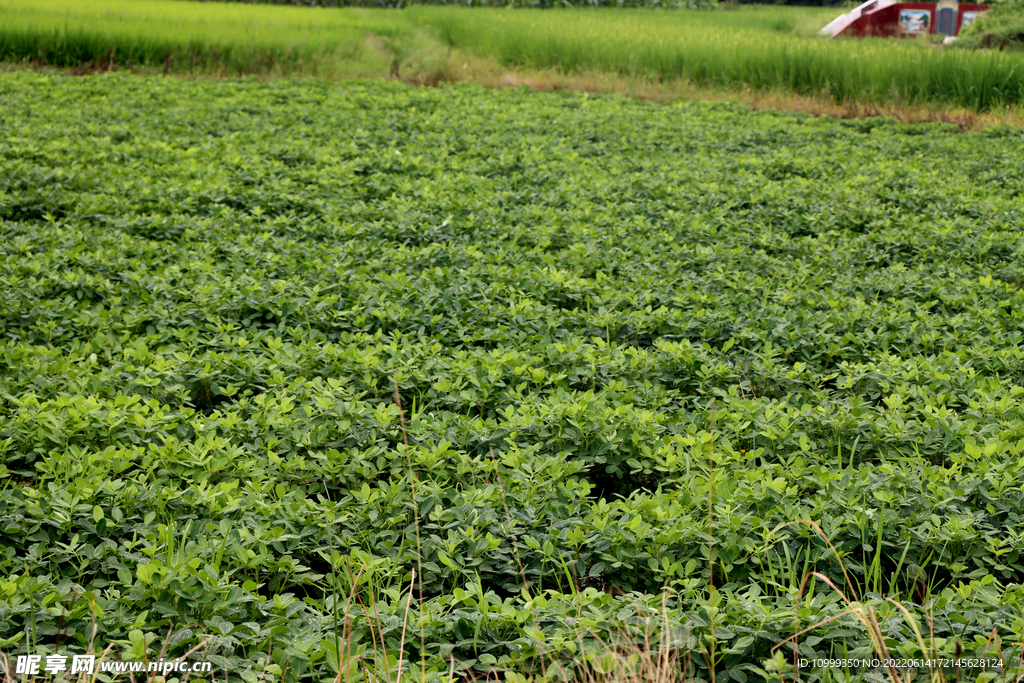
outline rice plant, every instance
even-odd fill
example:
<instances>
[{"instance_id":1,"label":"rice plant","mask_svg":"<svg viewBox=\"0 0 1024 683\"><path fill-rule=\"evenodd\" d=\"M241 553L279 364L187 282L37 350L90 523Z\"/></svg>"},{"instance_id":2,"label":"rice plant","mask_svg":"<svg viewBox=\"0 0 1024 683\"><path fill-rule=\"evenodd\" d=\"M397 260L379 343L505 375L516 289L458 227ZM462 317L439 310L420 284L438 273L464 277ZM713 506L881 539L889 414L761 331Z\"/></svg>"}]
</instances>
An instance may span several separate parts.
<instances>
[{"instance_id":1,"label":"rice plant","mask_svg":"<svg viewBox=\"0 0 1024 683\"><path fill-rule=\"evenodd\" d=\"M449 45L474 51L510 66L553 68L567 72L604 71L662 79L679 78L703 85L787 90L845 101L937 103L981 110L1024 101L1024 56L991 51L938 50L910 40L826 40L807 37L784 20L787 9L775 8L752 11L688 12L644 12L624 10L576 11L493 10L446 7L416 7L409 10L416 22L435 26ZM833 10L819 10L823 24Z\"/></svg>"},{"instance_id":2,"label":"rice plant","mask_svg":"<svg viewBox=\"0 0 1024 683\"><path fill-rule=\"evenodd\" d=\"M551 69L568 73L603 72L656 80L679 80L724 89L780 90L845 102L936 104L984 111L1024 101L1024 55L993 51L939 50L915 40L823 40L813 35L836 11L828 9L766 7L708 11L583 10L544 10L417 6L400 11L145 0L0 0L0 61L108 69L129 66L176 72L227 74L308 74L331 77L396 74L403 58L423 63L447 46L509 67Z\"/></svg>"},{"instance_id":3,"label":"rice plant","mask_svg":"<svg viewBox=\"0 0 1024 683\"><path fill-rule=\"evenodd\" d=\"M358 9L323 9L213 3L137 2L130 0L88 0L72 3L61 0L4 0L0 5L0 61L30 61L64 68L92 64L153 67L176 71L218 71L230 73L300 72L335 76L341 63L357 61L367 36L373 35L386 40L410 38L411 27L383 12L369 12Z\"/></svg>"}]
</instances>

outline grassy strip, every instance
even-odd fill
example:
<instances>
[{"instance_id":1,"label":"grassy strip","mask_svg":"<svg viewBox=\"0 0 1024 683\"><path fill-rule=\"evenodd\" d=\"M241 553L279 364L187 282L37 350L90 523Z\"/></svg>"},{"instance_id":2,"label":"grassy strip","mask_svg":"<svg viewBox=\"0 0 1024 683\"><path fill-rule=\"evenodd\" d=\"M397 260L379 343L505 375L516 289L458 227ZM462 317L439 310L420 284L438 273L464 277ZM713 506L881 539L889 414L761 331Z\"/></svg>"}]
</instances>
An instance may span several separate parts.
<instances>
[{"instance_id":1,"label":"grassy strip","mask_svg":"<svg viewBox=\"0 0 1024 683\"><path fill-rule=\"evenodd\" d=\"M916 41L822 41L809 36L832 15L833 9L743 8L735 11L651 13L623 10L539 12L416 6L405 11L307 8L170 1L88 0L71 5L61 0L0 0L0 60L70 68L110 70L119 66L149 72L231 75L244 74L313 75L333 78L387 76L428 83L473 79L469 72L488 72L485 81L520 82L555 80L566 83L605 78L630 80L629 89L654 88L667 93L689 90L784 94L815 102L818 109L870 111L925 107L931 118L947 118L935 109L999 113L1024 102L1024 55L935 49ZM957 115L970 126L970 115Z\"/></svg>"},{"instance_id":2,"label":"grassy strip","mask_svg":"<svg viewBox=\"0 0 1024 683\"><path fill-rule=\"evenodd\" d=\"M783 88L763 89L718 87L694 84L678 78L659 82L656 78L633 76L594 71L567 74L554 69L514 69L502 67L491 60L464 57L455 52L445 62L440 80L454 80L474 82L489 88L527 87L536 91L577 91L605 94L614 94L666 104L683 100L696 101L738 101L753 110L773 110L795 112L841 119L859 119L883 117L904 123L944 122L956 125L961 130L981 130L995 126L1024 127L1024 108L1020 105L1006 105L979 112L970 108L929 103L912 104L904 102L872 103L854 100L841 102L819 95L802 95ZM422 82L421 74L415 74L410 82Z\"/></svg>"},{"instance_id":3,"label":"grassy strip","mask_svg":"<svg viewBox=\"0 0 1024 683\"><path fill-rule=\"evenodd\" d=\"M55 0L30 4L24 0L0 0L0 58L6 67L51 65L78 73L129 69L142 74L186 74L198 77L219 77L246 74L278 76L313 75L331 78L369 77L391 78L419 84L468 81L494 88L525 86L537 90L573 90L620 94L659 102L734 99L756 109L778 109L845 118L888 116L904 122L946 121L968 130L994 125L1024 126L1024 113L1019 104L987 102L983 112L969 103L914 100L905 96L872 99L853 96L838 98L833 90L796 89L788 83L746 85L741 81L698 81L638 67L614 70L612 63L536 66L540 60L502 58L500 51L473 43L471 31L461 38L444 27L477 18L481 27L501 19L521 27L521 17L549 16L556 26L575 16L581 28L605 17L620 17L625 28L655 18L685 35L682 24L698 35L735 29L753 33L761 26L764 40L790 40L821 49L831 46L808 38L832 11L812 8L744 7L735 11L696 13L554 12L544 15L528 12L449 11L443 8L418 8L405 12L190 3L167 1L90 0L72 5ZM875 50L890 47L927 57L933 53L909 45L874 43ZM946 52L946 56L963 59L970 55ZM839 50L858 46L830 44ZM448 44L437 39L438 29ZM433 22L439 29L425 27Z\"/></svg>"}]
</instances>

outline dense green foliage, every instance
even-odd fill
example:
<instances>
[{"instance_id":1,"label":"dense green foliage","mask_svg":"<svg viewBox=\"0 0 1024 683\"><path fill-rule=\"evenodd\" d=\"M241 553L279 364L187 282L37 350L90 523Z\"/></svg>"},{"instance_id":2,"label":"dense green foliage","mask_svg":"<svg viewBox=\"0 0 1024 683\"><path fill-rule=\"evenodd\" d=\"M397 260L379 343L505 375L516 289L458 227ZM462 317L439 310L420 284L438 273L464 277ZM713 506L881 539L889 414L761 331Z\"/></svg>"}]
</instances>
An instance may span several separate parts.
<instances>
[{"instance_id":1,"label":"dense green foliage","mask_svg":"<svg viewBox=\"0 0 1024 683\"><path fill-rule=\"evenodd\" d=\"M92 628L124 658L155 657L168 629L186 627L169 650L178 654L208 634L218 679L334 680L335 629L360 566L352 642L366 656L350 680L367 680L378 623L395 666L411 574L422 561L424 603L413 598L403 660L417 679L422 628L430 677L457 666L539 674L541 662L570 658L581 637L660 610L663 595L698 678L706 676L709 457L715 464L713 522L719 681L762 678L771 647L790 633L843 610L840 597L819 581L798 598L801 577L814 568L875 608L894 655L919 656L908 620L883 596L896 596L924 626L923 605L931 607L939 656L982 653L994 628L1008 648L1021 637L1021 468L1024 458L1021 134L958 134L941 125L903 126L880 120L844 122L698 103L657 106L618 98L376 83L213 81L7 74L0 80L0 651L86 648ZM804 636L802 654L872 654L866 633L847 615ZM848 584L831 550L805 525L779 526L807 518L820 524L850 571ZM411 448L406 451L392 382L400 389Z\"/></svg>"},{"instance_id":2,"label":"dense green foliage","mask_svg":"<svg viewBox=\"0 0 1024 683\"><path fill-rule=\"evenodd\" d=\"M1008 49L1018 51L1024 50L1024 3L1017 0L1005 0L992 2L992 7L975 22L962 30L957 43L960 47L979 49Z\"/></svg>"},{"instance_id":3,"label":"dense green foliage","mask_svg":"<svg viewBox=\"0 0 1024 683\"><path fill-rule=\"evenodd\" d=\"M703 12L650 12L622 9L548 11L416 6L401 11L280 7L260 5L137 0L0 0L0 60L71 67L85 65L104 70L120 67L207 74L310 74L330 77L407 75L410 70L431 73L420 81L458 80L460 74L444 60L453 47L512 67L551 68L567 72L608 72L729 89L784 90L839 101L957 106L980 111L1024 102L1024 56L996 51L938 50L908 41L883 40L825 41L813 33L833 18L836 10L786 7L751 7Z\"/></svg>"}]
</instances>

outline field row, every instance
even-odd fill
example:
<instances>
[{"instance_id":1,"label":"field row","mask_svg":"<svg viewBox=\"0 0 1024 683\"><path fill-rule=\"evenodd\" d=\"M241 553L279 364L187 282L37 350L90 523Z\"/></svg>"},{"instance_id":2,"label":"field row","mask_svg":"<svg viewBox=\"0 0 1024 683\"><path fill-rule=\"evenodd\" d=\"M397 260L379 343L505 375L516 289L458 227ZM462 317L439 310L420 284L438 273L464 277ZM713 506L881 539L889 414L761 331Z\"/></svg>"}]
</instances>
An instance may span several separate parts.
<instances>
[{"instance_id":1,"label":"field row","mask_svg":"<svg viewBox=\"0 0 1024 683\"><path fill-rule=\"evenodd\" d=\"M463 67L474 58L504 69L539 69L571 74L616 74L648 82L678 81L702 87L795 93L828 101L928 105L986 111L1024 103L1024 54L937 48L923 41L827 41L814 37L815 31L834 17L837 9L760 7L710 11L575 10L555 11L416 6L401 10L330 9L153 0L87 0L70 4L62 0L0 0L0 60L96 70L127 68L159 73L320 75L329 77L382 76L432 83L473 78Z\"/></svg>"}]
</instances>

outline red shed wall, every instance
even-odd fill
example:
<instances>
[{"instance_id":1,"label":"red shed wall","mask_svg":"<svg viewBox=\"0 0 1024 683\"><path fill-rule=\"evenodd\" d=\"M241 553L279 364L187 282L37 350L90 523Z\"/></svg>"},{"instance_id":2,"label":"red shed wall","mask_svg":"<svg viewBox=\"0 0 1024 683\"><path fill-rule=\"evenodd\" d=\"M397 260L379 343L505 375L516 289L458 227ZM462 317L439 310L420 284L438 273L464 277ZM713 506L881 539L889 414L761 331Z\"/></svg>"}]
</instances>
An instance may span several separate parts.
<instances>
[{"instance_id":1,"label":"red shed wall","mask_svg":"<svg viewBox=\"0 0 1024 683\"><path fill-rule=\"evenodd\" d=\"M899 28L899 15L902 10L927 10L930 16L928 33L934 34L937 29L936 3L930 2L902 2L891 4L880 1L876 7L866 12L860 17L837 35L856 36L860 37L869 36L893 36L908 35L901 32ZM958 7L955 29L957 36L962 26L964 12L982 12L988 10L988 4L960 3Z\"/></svg>"}]
</instances>

